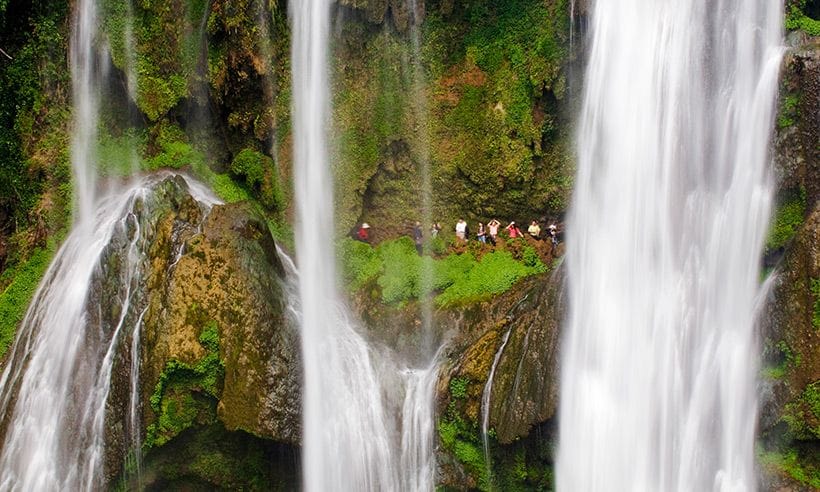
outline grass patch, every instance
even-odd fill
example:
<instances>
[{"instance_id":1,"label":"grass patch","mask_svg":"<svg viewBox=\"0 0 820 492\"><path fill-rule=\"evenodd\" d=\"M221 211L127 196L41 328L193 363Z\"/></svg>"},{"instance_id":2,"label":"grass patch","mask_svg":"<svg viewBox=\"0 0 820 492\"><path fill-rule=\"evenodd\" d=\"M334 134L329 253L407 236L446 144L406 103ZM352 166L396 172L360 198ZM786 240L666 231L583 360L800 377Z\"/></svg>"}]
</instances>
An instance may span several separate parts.
<instances>
[{"instance_id":1,"label":"grass patch","mask_svg":"<svg viewBox=\"0 0 820 492\"><path fill-rule=\"evenodd\" d=\"M479 261L470 253L452 254L440 259L434 259L428 256L419 256L411 239L407 236L383 242L374 248L368 244L344 238L336 248L344 283L352 290L357 290L374 279L381 290L381 298L386 303L399 303L419 298L432 292L437 294L435 301L440 307L451 307L486 300L507 290L519 280L530 275L546 272L547 268L531 247L523 247L521 260L515 259L511 253L506 251L497 251L486 254ZM423 271L430 271L429 285L424 285Z\"/></svg>"}]
</instances>

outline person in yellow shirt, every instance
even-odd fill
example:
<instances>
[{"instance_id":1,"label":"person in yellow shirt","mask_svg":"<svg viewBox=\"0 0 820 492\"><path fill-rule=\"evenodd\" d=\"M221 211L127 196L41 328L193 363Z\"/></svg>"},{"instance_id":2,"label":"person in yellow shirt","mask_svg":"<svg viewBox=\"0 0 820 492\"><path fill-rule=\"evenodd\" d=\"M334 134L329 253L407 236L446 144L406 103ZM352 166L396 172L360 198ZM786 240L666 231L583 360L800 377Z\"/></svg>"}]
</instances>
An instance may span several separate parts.
<instances>
[{"instance_id":1,"label":"person in yellow shirt","mask_svg":"<svg viewBox=\"0 0 820 492\"><path fill-rule=\"evenodd\" d=\"M531 237L535 239L540 239L540 235L541 229L537 222L538 221L533 220L527 230Z\"/></svg>"}]
</instances>

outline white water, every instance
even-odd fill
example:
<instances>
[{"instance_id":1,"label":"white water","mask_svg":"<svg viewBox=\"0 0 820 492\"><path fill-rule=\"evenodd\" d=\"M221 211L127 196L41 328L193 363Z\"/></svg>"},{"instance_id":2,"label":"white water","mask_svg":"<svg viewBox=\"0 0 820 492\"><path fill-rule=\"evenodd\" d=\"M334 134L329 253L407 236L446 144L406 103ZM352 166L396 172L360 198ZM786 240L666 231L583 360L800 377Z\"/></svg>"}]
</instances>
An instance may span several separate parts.
<instances>
[{"instance_id":1,"label":"white water","mask_svg":"<svg viewBox=\"0 0 820 492\"><path fill-rule=\"evenodd\" d=\"M329 119L328 54L329 2L325 0L291 1L292 45L295 192L297 208L296 247L299 270L299 307L290 309L300 313L304 376L303 395L303 484L306 491L432 490L432 421L435 368L419 372L397 369L388 350L376 351L361 336L336 291L336 272L332 242L335 229L333 222L333 197L327 145L327 128Z\"/></svg>"},{"instance_id":2,"label":"white water","mask_svg":"<svg viewBox=\"0 0 820 492\"><path fill-rule=\"evenodd\" d=\"M753 331L760 253L770 211L772 188L767 164L780 55L781 2L744 0L705 2L599 1L595 4L590 25L592 38L578 141L579 169L567 237L570 303L562 366L557 488L566 491L615 490L645 491L702 490L755 490L753 447L756 414L755 381L758 347Z\"/></svg>"},{"instance_id":3,"label":"white water","mask_svg":"<svg viewBox=\"0 0 820 492\"><path fill-rule=\"evenodd\" d=\"M11 351L9 362L0 379L0 415L5 416L8 427L0 456L0 490L98 490L103 486L102 469L105 453L105 417L114 359L126 336L138 338L134 330L140 328L144 301L140 296L144 254L151 239L139 226L138 213L151 213L150 189L167 173L162 173L144 179L128 188L105 196L95 204L95 213L88 227L75 227L52 262L30 306ZM91 290L93 278L102 274L101 260L114 235L127 235L129 240L118 276L119 288L114 298L100 298ZM106 323L101 311L111 308L117 302L119 315L111 326ZM194 194L206 207L210 205L209 198ZM138 417L131 415L126 420L136 422Z\"/></svg>"},{"instance_id":4,"label":"white water","mask_svg":"<svg viewBox=\"0 0 820 492\"><path fill-rule=\"evenodd\" d=\"M497 366L505 349L512 331L512 327L505 332L502 343L495 355L482 393L481 408L481 430L482 440L488 483L492 484L492 465L489 447L489 425L490 407L492 395L492 386Z\"/></svg>"},{"instance_id":5,"label":"white water","mask_svg":"<svg viewBox=\"0 0 820 492\"><path fill-rule=\"evenodd\" d=\"M96 4L95 0L78 0L75 9L70 47L70 64L72 80L73 108L73 129L71 147L71 158L74 182L73 186L75 206L74 223L81 226L91 221L94 213L96 178L96 161L95 148L97 143L100 84L99 67L102 63L98 56L94 45L98 22Z\"/></svg>"}]
</instances>

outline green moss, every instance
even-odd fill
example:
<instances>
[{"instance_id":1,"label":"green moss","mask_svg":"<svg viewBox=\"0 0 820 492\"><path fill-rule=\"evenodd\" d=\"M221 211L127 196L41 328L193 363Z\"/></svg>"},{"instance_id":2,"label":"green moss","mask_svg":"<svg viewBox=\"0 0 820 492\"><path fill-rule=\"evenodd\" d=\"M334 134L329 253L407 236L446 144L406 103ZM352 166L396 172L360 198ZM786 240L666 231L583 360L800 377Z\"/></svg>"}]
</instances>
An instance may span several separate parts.
<instances>
[{"instance_id":1,"label":"green moss","mask_svg":"<svg viewBox=\"0 0 820 492\"><path fill-rule=\"evenodd\" d=\"M520 279L529 275L546 271L546 267L539 260L532 266L516 261L508 251L495 251L484 256L479 263L442 292L435 300L438 306L452 306L484 300L507 290Z\"/></svg>"},{"instance_id":2,"label":"green moss","mask_svg":"<svg viewBox=\"0 0 820 492\"><path fill-rule=\"evenodd\" d=\"M231 164L230 169L233 174L244 179L246 186L252 190L262 205L271 210L281 210L284 205L284 197L276 175L273 159L253 149L247 148L237 154Z\"/></svg>"},{"instance_id":3,"label":"green moss","mask_svg":"<svg viewBox=\"0 0 820 492\"><path fill-rule=\"evenodd\" d=\"M783 129L795 125L798 114L798 108L800 99L798 94L790 94L785 97L782 100L777 122L778 128Z\"/></svg>"},{"instance_id":4,"label":"green moss","mask_svg":"<svg viewBox=\"0 0 820 492\"><path fill-rule=\"evenodd\" d=\"M788 426L790 432L796 439L805 440L815 440L820 439L820 381L816 381L806 386L802 394L795 400L785 405L784 411L782 419Z\"/></svg>"},{"instance_id":5,"label":"green moss","mask_svg":"<svg viewBox=\"0 0 820 492\"><path fill-rule=\"evenodd\" d=\"M805 197L803 193L790 197L777 208L773 221L771 225L766 243L766 250L774 250L784 246L788 241L792 239L803 222L806 204Z\"/></svg>"},{"instance_id":6,"label":"green moss","mask_svg":"<svg viewBox=\"0 0 820 492\"><path fill-rule=\"evenodd\" d=\"M197 363L192 365L173 359L168 361L150 398L150 405L156 416L156 421L149 425L144 445L145 449L161 446L192 426L209 424L216 420L216 406L224 376L224 365L219 355L219 336L218 327L214 321L208 321L201 329L199 342L207 352ZM194 305L192 310L195 315L197 310Z\"/></svg>"},{"instance_id":7,"label":"green moss","mask_svg":"<svg viewBox=\"0 0 820 492\"><path fill-rule=\"evenodd\" d=\"M142 132L131 129L118 136L111 135L105 131L101 131L97 149L98 173L102 176L129 176L135 171L146 169L146 162L142 159L147 145L147 136ZM178 166L162 166L166 167L180 167Z\"/></svg>"},{"instance_id":8,"label":"green moss","mask_svg":"<svg viewBox=\"0 0 820 492\"><path fill-rule=\"evenodd\" d=\"M4 356L15 336L17 328L22 321L33 296L49 265L54 252L54 247L34 250L28 260L17 265L13 268L5 271L0 279L0 283L8 285L0 295L0 359Z\"/></svg>"},{"instance_id":9,"label":"green moss","mask_svg":"<svg viewBox=\"0 0 820 492\"><path fill-rule=\"evenodd\" d=\"M765 451L759 448L758 451L758 459L762 466L776 472L790 477L800 483L811 487L815 489L820 489L820 468L813 464L809 463L801 457L797 449L789 449L782 451Z\"/></svg>"}]
</instances>

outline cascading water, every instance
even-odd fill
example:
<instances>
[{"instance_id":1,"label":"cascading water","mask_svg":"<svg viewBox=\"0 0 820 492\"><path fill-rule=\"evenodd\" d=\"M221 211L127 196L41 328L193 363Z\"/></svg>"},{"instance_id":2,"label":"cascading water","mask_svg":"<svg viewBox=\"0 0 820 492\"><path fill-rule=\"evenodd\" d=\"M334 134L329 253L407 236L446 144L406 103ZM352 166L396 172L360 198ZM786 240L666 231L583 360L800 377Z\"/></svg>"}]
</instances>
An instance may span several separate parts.
<instances>
[{"instance_id":1,"label":"cascading water","mask_svg":"<svg viewBox=\"0 0 820 492\"><path fill-rule=\"evenodd\" d=\"M152 191L167 174L163 173L142 179L128 189L109 194L95 204L96 212L89 226L75 228L60 249L35 296L22 324L0 383L0 413L3 417L6 431L0 456L0 490L99 490L102 486L108 396L111 388L112 370L115 358L128 337L135 343L147 304L142 288L142 280L148 259L144 253L151 241L150 232L141 227L142 221L151 216L155 202L151 197ZM202 207L209 208L214 202L213 197L201 195L191 186ZM135 415L124 416L123 425L139 421ZM120 257L116 263L106 260L112 255Z\"/></svg>"},{"instance_id":2,"label":"cascading water","mask_svg":"<svg viewBox=\"0 0 820 492\"><path fill-rule=\"evenodd\" d=\"M392 363L387 351L377 351L360 335L335 290L336 274L332 242L334 232L332 187L327 146L329 103L327 52L330 6L327 0L291 1L292 45L295 195L297 204L296 247L299 266L299 307L291 310L299 311L304 372L303 403L303 480L306 491L343 490L431 490L433 486L432 471L432 421L435 366L423 371L401 370ZM395 388L403 389L397 397Z\"/></svg>"},{"instance_id":3,"label":"cascading water","mask_svg":"<svg viewBox=\"0 0 820 492\"><path fill-rule=\"evenodd\" d=\"M291 1L293 46L292 55L294 102L294 125L295 191L298 214L296 229L296 247L300 270L299 287L302 312L301 335L304 372L303 401L303 480L306 491L343 490L373 490L393 488L396 480L389 443L387 416L383 412L378 382L367 344L354 330L335 291L336 278L332 242L334 230L332 185L329 171L326 139L329 110L329 96L327 68L327 40L330 14L328 0Z\"/></svg>"},{"instance_id":4,"label":"cascading water","mask_svg":"<svg viewBox=\"0 0 820 492\"><path fill-rule=\"evenodd\" d=\"M563 353L560 408L560 445L557 463L558 490L755 490L753 447L756 408L755 381L758 348L753 331L753 307L758 285L759 257L770 211L771 187L767 157L779 65L782 14L780 2L725 0L714 2L597 1L593 9L585 96L578 137L579 170L569 224L567 261L571 304Z\"/></svg>"}]
</instances>

